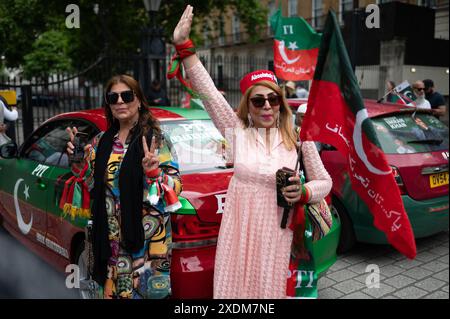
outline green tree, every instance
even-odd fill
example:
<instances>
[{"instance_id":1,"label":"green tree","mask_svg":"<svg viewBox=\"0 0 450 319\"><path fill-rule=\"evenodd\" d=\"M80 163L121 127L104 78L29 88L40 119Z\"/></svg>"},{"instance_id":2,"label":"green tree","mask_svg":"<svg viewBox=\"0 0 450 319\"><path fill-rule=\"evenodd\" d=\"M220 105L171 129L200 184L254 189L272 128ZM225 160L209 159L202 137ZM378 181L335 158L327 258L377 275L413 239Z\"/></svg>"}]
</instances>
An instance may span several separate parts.
<instances>
[{"instance_id":1,"label":"green tree","mask_svg":"<svg viewBox=\"0 0 450 319\"><path fill-rule=\"evenodd\" d=\"M62 31L51 30L43 33L36 39L32 46L32 51L24 56L24 66L23 64L24 75L28 78L37 77L45 81L49 75L59 72L67 72L71 70L72 66L72 61L68 55L69 47L69 41L67 35Z\"/></svg>"},{"instance_id":2,"label":"green tree","mask_svg":"<svg viewBox=\"0 0 450 319\"><path fill-rule=\"evenodd\" d=\"M224 13L228 7L233 10L238 14L240 19L252 41L258 41L260 29L266 25L267 9L261 6L260 1L254 0L223 0L219 1L213 0L192 0L188 3L194 7L194 24L199 21L211 21L215 29L219 29L220 19L220 15ZM174 29L187 4L185 0L172 0L164 3L160 9L167 40L171 38ZM193 30L192 36L196 39L201 41L198 34Z\"/></svg>"},{"instance_id":3,"label":"green tree","mask_svg":"<svg viewBox=\"0 0 450 319\"><path fill-rule=\"evenodd\" d=\"M140 42L144 28L153 24L163 26L166 42L170 41L173 30L187 3L194 5L195 23L205 18L217 23L219 15L211 15L211 12L224 12L227 6L238 11L241 22L246 28L252 39L257 41L259 26L265 26L267 9L262 7L258 0L192 0L188 2L183 0L163 1L160 10L157 14L157 22L150 21L143 4L142 0L98 0L94 1L90 0L0 0L0 56L4 54L7 67L24 67L28 75L35 75L34 72L41 72L35 63L41 59L47 63L51 60L48 55L56 49L46 41L50 38L56 39L59 48L57 61L50 63L52 72L57 68L65 69L69 61L74 69L80 70L92 64L100 55L113 54L134 54L139 52ZM65 10L67 5L75 2L80 8L80 29L65 29L65 20L68 14ZM200 39L193 29L193 39ZM46 48L50 49L49 54L45 53ZM93 8L98 8L97 14ZM67 55L65 60L61 55Z\"/></svg>"},{"instance_id":4,"label":"green tree","mask_svg":"<svg viewBox=\"0 0 450 319\"><path fill-rule=\"evenodd\" d=\"M33 50L32 45L39 35L48 30L55 28L55 17L57 18L54 1L47 1L44 6L44 1L32 0L0 0L0 56L4 54L7 67L20 67L24 61L24 56Z\"/></svg>"}]
</instances>

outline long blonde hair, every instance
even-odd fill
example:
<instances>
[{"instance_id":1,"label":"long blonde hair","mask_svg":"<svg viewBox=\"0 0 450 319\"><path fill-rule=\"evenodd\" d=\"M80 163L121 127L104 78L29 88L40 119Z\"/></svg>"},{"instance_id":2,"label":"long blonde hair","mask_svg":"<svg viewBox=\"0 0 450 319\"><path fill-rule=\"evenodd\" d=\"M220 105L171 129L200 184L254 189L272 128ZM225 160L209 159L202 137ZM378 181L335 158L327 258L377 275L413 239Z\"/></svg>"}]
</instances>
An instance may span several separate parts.
<instances>
[{"instance_id":1,"label":"long blonde hair","mask_svg":"<svg viewBox=\"0 0 450 319\"><path fill-rule=\"evenodd\" d=\"M283 141L285 145L288 150L292 150L296 145L297 139L294 131L293 122L292 112L290 106L289 106L283 91L279 86L272 82L268 81L260 81L248 89L242 97L237 111L237 115L241 120L244 123L244 127L248 128L250 125L248 117L249 111L249 98L253 90L257 86L263 86L269 88L282 97L282 101L280 105L279 114L280 119L279 124L279 128Z\"/></svg>"}]
</instances>

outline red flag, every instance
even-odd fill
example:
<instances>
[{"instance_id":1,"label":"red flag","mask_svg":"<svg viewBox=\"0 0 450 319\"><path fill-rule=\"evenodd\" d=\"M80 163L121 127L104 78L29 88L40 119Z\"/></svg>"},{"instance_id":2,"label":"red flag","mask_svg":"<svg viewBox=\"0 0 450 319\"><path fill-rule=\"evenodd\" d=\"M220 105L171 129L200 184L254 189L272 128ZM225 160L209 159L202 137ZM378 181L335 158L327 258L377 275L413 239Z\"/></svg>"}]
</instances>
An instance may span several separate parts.
<instances>
[{"instance_id":1,"label":"red flag","mask_svg":"<svg viewBox=\"0 0 450 319\"><path fill-rule=\"evenodd\" d=\"M302 125L301 140L314 140L333 145L347 158L347 168L353 188L368 206L374 217L374 226L384 232L392 246L409 258L413 259L416 255L416 248L415 241L409 220L404 208L399 189L379 143L366 109L340 32L340 28L334 13L330 11L325 26L316 69L309 97L307 110Z\"/></svg>"},{"instance_id":2,"label":"red flag","mask_svg":"<svg viewBox=\"0 0 450 319\"><path fill-rule=\"evenodd\" d=\"M277 77L286 80L296 81L303 80L310 80L313 78L318 54L321 36L315 32L303 18L299 17L281 17L281 10L278 10L270 19L271 26L275 34L273 50L274 50L274 69Z\"/></svg>"}]
</instances>

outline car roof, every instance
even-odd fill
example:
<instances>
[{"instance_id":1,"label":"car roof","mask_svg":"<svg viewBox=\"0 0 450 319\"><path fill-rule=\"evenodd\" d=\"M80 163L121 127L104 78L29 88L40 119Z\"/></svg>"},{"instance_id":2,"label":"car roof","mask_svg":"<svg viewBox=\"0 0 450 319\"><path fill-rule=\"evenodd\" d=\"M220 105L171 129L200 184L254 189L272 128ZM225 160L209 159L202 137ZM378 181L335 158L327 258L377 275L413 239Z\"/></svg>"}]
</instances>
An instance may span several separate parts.
<instances>
[{"instance_id":1,"label":"car roof","mask_svg":"<svg viewBox=\"0 0 450 319\"><path fill-rule=\"evenodd\" d=\"M205 110L197 109L193 109L177 107L150 107L151 112L158 120L162 122L186 120L201 120L210 119L209 115ZM94 123L102 130L106 130L106 119L103 107L98 109L82 110L78 111L59 114L53 117L46 121L52 121L57 119L70 118L79 118L88 120Z\"/></svg>"},{"instance_id":2,"label":"car roof","mask_svg":"<svg viewBox=\"0 0 450 319\"><path fill-rule=\"evenodd\" d=\"M364 104L367 110L369 117L372 118L379 117L387 115L392 115L404 113L412 113L416 112L423 113L427 113L431 114L433 110L423 109L418 109L414 107L410 107L402 104L397 104L385 102L381 103L377 103L377 100L369 99L364 99ZM293 110L297 110L300 105L309 101L305 99L288 99L289 104Z\"/></svg>"}]
</instances>

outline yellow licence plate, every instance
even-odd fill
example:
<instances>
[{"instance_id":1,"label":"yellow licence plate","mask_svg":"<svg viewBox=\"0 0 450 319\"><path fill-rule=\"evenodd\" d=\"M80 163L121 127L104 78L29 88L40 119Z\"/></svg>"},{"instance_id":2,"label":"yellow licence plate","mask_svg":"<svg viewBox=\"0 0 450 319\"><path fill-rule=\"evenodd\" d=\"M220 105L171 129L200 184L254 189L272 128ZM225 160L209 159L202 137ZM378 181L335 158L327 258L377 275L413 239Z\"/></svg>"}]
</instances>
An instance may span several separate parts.
<instances>
[{"instance_id":1,"label":"yellow licence plate","mask_svg":"<svg viewBox=\"0 0 450 319\"><path fill-rule=\"evenodd\" d=\"M429 180L430 178L430 187L433 188L449 184L449 174L448 172L444 172L442 173L434 174L430 175Z\"/></svg>"}]
</instances>

